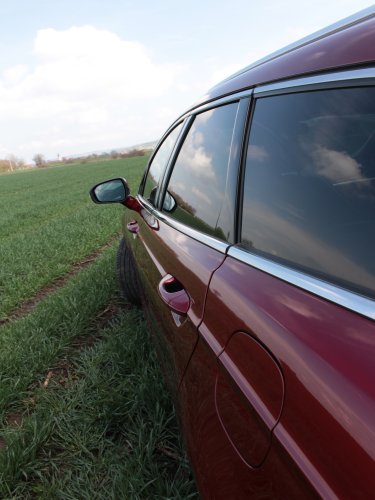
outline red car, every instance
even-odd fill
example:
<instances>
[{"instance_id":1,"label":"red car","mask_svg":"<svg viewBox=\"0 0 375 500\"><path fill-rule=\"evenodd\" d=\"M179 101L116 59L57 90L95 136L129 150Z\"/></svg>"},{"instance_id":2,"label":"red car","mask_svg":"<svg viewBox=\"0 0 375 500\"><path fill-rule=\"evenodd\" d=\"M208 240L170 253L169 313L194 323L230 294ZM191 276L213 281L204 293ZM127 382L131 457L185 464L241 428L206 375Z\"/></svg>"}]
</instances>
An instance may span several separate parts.
<instances>
[{"instance_id":1,"label":"red car","mask_svg":"<svg viewBox=\"0 0 375 500\"><path fill-rule=\"evenodd\" d=\"M370 9L255 64L212 88L201 101L176 120L164 135L151 158L137 195L131 197L127 183L121 177L95 186L90 194L96 203L116 202L125 205L124 238L118 252L118 269L125 294L131 301L145 304L166 379L172 391L201 498L227 499L270 498L297 499L314 497L360 499L375 498L375 52L375 9Z\"/></svg>"}]
</instances>

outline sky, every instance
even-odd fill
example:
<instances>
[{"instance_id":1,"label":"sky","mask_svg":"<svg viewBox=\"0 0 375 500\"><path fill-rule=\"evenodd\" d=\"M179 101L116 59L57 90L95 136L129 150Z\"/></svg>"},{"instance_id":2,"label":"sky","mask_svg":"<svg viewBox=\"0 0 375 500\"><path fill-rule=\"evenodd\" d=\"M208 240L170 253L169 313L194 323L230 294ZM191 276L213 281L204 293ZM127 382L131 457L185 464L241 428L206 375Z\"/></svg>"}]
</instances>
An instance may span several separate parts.
<instances>
[{"instance_id":1,"label":"sky","mask_svg":"<svg viewBox=\"0 0 375 500\"><path fill-rule=\"evenodd\" d=\"M369 6L372 2L357 0L265 0L255 2L250 0L190 0L185 2L140 0L0 0L0 160L12 154L30 163L35 154L42 154L49 159L125 147L158 139L172 122L211 87L227 76L260 58L322 28Z\"/></svg>"}]
</instances>

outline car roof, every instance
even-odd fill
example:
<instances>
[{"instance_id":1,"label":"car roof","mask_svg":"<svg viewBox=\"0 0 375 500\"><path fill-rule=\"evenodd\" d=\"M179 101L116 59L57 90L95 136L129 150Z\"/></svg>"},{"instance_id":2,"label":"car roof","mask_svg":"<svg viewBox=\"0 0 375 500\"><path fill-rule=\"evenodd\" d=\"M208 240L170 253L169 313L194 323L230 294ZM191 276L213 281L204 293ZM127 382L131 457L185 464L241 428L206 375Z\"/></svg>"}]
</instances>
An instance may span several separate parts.
<instances>
[{"instance_id":1,"label":"car roof","mask_svg":"<svg viewBox=\"0 0 375 500\"><path fill-rule=\"evenodd\" d=\"M338 70L369 65L375 61L375 5L372 6L338 22L274 53L269 56L254 63L226 79L208 91L194 107L208 101L262 84L269 83L284 79L303 76L331 70Z\"/></svg>"}]
</instances>

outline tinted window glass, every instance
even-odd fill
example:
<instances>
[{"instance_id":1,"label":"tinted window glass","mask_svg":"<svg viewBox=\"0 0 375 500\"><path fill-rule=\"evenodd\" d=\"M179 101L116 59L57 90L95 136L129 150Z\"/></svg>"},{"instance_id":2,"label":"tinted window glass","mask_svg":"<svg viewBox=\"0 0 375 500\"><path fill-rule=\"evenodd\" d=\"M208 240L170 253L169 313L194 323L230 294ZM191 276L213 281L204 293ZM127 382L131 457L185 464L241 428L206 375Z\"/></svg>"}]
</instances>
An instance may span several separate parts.
<instances>
[{"instance_id":1,"label":"tinted window glass","mask_svg":"<svg viewBox=\"0 0 375 500\"><path fill-rule=\"evenodd\" d=\"M227 235L224 227L219 227L218 223L226 190L228 167L234 126L238 103L233 103L201 113L196 116L178 156L171 176L165 200L169 202L169 207L164 203L163 209L172 217L203 232L213 235L226 241ZM172 195L175 203L171 205L168 194Z\"/></svg>"},{"instance_id":2,"label":"tinted window glass","mask_svg":"<svg viewBox=\"0 0 375 500\"><path fill-rule=\"evenodd\" d=\"M182 127L182 123L175 127L172 131L165 139L161 145L153 158L147 174L143 192L143 197L149 201L154 205L156 191L175 144Z\"/></svg>"},{"instance_id":3,"label":"tinted window glass","mask_svg":"<svg viewBox=\"0 0 375 500\"><path fill-rule=\"evenodd\" d=\"M256 102L247 155L244 194L242 244L253 251L366 295L375 296L375 261L374 257L375 239L375 88L359 88L320 91L263 98Z\"/></svg>"}]
</instances>

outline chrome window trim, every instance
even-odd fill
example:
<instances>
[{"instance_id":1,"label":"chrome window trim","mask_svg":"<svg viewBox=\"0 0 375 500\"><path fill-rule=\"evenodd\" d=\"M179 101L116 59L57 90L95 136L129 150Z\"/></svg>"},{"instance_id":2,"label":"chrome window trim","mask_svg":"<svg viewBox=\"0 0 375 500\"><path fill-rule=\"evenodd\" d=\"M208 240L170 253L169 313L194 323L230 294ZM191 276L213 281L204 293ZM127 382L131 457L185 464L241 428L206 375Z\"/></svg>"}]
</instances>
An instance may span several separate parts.
<instances>
[{"instance_id":1,"label":"chrome window trim","mask_svg":"<svg viewBox=\"0 0 375 500\"><path fill-rule=\"evenodd\" d=\"M240 261L264 272L316 295L364 316L371 319L375 320L375 301L360 295L319 279L264 258L251 253L241 248L233 246L227 251L228 256Z\"/></svg>"},{"instance_id":2,"label":"chrome window trim","mask_svg":"<svg viewBox=\"0 0 375 500\"><path fill-rule=\"evenodd\" d=\"M151 209L154 216L174 229L180 232L209 247L210 247L223 254L226 254L227 250L230 245L229 243L219 240L214 237L205 234L201 232L183 224L167 216L163 213L155 209ZM142 198L140 201L150 210L150 205L146 202L145 204Z\"/></svg>"},{"instance_id":3,"label":"chrome window trim","mask_svg":"<svg viewBox=\"0 0 375 500\"><path fill-rule=\"evenodd\" d=\"M306 90L318 89L321 87L328 89L333 88L350 86L373 85L375 77L375 68L362 68L358 69L338 71L333 70L329 72L322 74L310 76L285 79L271 84L260 84L259 86L253 87L224 96L202 104L198 104L192 107L177 119L174 123L176 123L180 120L218 106L234 102L247 97L262 97L279 93L294 92Z\"/></svg>"},{"instance_id":4,"label":"chrome window trim","mask_svg":"<svg viewBox=\"0 0 375 500\"><path fill-rule=\"evenodd\" d=\"M154 206L140 194L138 194L137 197L138 201L142 204L142 206L148 210L153 214L154 214L155 210L156 210Z\"/></svg>"},{"instance_id":5,"label":"chrome window trim","mask_svg":"<svg viewBox=\"0 0 375 500\"><path fill-rule=\"evenodd\" d=\"M172 128L174 124L181 120L185 120L187 118L195 115L199 113L222 105L227 104L241 100L241 99L251 97L254 90L252 86L250 88L232 93L228 95L221 97L215 98L206 102L202 103L200 102L195 105L193 105L184 113L177 118L169 128L168 130ZM163 135L166 135L168 131L167 132Z\"/></svg>"},{"instance_id":6,"label":"chrome window trim","mask_svg":"<svg viewBox=\"0 0 375 500\"><path fill-rule=\"evenodd\" d=\"M222 105L227 104L238 101L244 98L247 98L252 96L254 89L250 88L248 89L230 94L223 97L220 97L203 104L197 104L197 106L189 109L185 116L195 115L207 110L218 107Z\"/></svg>"},{"instance_id":7,"label":"chrome window trim","mask_svg":"<svg viewBox=\"0 0 375 500\"><path fill-rule=\"evenodd\" d=\"M375 73L375 68L363 68L353 70L332 72L313 76L296 78L285 80L271 84L262 85L254 89L254 97L261 97L275 93L290 92L296 92L299 90L307 90L311 87L318 88L321 86L328 89L331 86L335 87L342 86L353 86L354 82L356 86L370 84L374 85Z\"/></svg>"}]
</instances>

